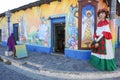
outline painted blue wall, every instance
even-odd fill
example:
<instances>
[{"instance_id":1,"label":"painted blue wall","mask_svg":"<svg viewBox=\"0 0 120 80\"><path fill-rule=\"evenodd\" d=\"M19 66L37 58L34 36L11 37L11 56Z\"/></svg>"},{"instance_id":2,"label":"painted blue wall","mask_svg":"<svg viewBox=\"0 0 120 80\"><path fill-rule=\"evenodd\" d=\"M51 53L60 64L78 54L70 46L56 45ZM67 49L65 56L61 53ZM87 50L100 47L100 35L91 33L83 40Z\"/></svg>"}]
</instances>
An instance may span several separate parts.
<instances>
[{"instance_id":1,"label":"painted blue wall","mask_svg":"<svg viewBox=\"0 0 120 80\"><path fill-rule=\"evenodd\" d=\"M7 46L7 42L3 41L1 43L2 46Z\"/></svg>"},{"instance_id":2,"label":"painted blue wall","mask_svg":"<svg viewBox=\"0 0 120 80\"><path fill-rule=\"evenodd\" d=\"M26 45L27 50L35 52L45 53L50 54L51 52L51 48L50 47L46 47L34 45Z\"/></svg>"},{"instance_id":3,"label":"painted blue wall","mask_svg":"<svg viewBox=\"0 0 120 80\"><path fill-rule=\"evenodd\" d=\"M77 59L85 60L89 60L91 54L91 50L75 50L65 49L65 57L67 57Z\"/></svg>"},{"instance_id":4,"label":"painted blue wall","mask_svg":"<svg viewBox=\"0 0 120 80\"><path fill-rule=\"evenodd\" d=\"M51 48L49 47L43 47L35 45L26 45L27 50L35 52L38 52L50 54L51 52ZM3 46L7 46L7 42L2 42L1 45Z\"/></svg>"},{"instance_id":5,"label":"painted blue wall","mask_svg":"<svg viewBox=\"0 0 120 80\"><path fill-rule=\"evenodd\" d=\"M58 23L67 22L65 20L65 16L63 17L51 18L50 17L51 21L52 25L54 23Z\"/></svg>"},{"instance_id":6,"label":"painted blue wall","mask_svg":"<svg viewBox=\"0 0 120 80\"><path fill-rule=\"evenodd\" d=\"M115 48L118 48L119 47L119 43L117 41L115 44Z\"/></svg>"},{"instance_id":7,"label":"painted blue wall","mask_svg":"<svg viewBox=\"0 0 120 80\"><path fill-rule=\"evenodd\" d=\"M119 39L120 33L120 28L118 26L118 29L117 40L115 43L115 48L118 48L120 45L120 37Z\"/></svg>"},{"instance_id":8,"label":"painted blue wall","mask_svg":"<svg viewBox=\"0 0 120 80\"><path fill-rule=\"evenodd\" d=\"M75 50L65 49L65 57L67 57L77 59L85 60L89 60L91 52L91 50ZM27 50L40 53L44 53L51 54L52 52L52 51L51 47L46 47L34 45L29 45L27 44L26 46ZM1 45L3 46L7 46L7 42L2 42Z\"/></svg>"}]
</instances>

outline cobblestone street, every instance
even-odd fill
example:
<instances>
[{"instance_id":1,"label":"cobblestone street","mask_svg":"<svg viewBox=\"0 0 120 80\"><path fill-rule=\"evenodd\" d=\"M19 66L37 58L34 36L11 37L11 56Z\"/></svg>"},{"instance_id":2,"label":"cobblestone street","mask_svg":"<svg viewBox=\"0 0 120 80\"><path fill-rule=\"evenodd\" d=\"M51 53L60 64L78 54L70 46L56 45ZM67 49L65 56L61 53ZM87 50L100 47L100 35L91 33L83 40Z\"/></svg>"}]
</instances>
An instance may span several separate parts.
<instances>
[{"instance_id":1,"label":"cobblestone street","mask_svg":"<svg viewBox=\"0 0 120 80\"><path fill-rule=\"evenodd\" d=\"M3 64L1 65L3 65L0 70L0 72L4 72L4 70L9 71L7 72L3 73L0 80L9 80L7 79L3 79L4 76L9 75L10 76L4 78L8 78L10 77L15 78L19 78L17 79L11 79L14 80L21 80L21 75L22 77L23 75L22 80L35 80L33 79L42 80L78 80L85 79L83 80L93 79L91 80L95 79L106 80L106 79L113 80L119 80L120 78L119 72L120 72L119 54L120 52L118 47L116 50L115 57L117 65L117 70L115 71L110 72L104 71L100 71L95 68L89 64L89 61L84 60L80 60L68 58L60 55L50 55L42 53L39 53L28 51L28 57L20 59L14 59L13 56L7 57L4 54L5 49L6 51L6 47L0 47L0 53L1 59L3 56L3 60L5 58L12 62L13 65L6 65L9 69L5 69ZM12 75L10 75L8 74L12 73ZM8 70L10 69L11 69L10 71ZM87 74L87 78L86 76ZM17 72L14 72L15 71ZM16 75L17 74L19 75ZM94 76L95 75L97 76Z\"/></svg>"},{"instance_id":2,"label":"cobblestone street","mask_svg":"<svg viewBox=\"0 0 120 80\"><path fill-rule=\"evenodd\" d=\"M21 70L14 67L14 66L3 64L5 63L0 62L0 80L73 80L71 79L62 79L62 77L58 79L59 78L53 78L46 76L39 75L30 73L28 72L27 72L22 71L21 73ZM112 78L100 79L96 79L99 80L119 80L120 78L120 77L116 77L118 78ZM36 78L35 77L39 79L34 79L32 78ZM80 79L74 79L77 80L82 80Z\"/></svg>"},{"instance_id":3,"label":"cobblestone street","mask_svg":"<svg viewBox=\"0 0 120 80\"><path fill-rule=\"evenodd\" d=\"M24 75L13 70L9 69L6 67L7 65L1 62L0 63L0 80L36 80L34 79L29 78Z\"/></svg>"},{"instance_id":4,"label":"cobblestone street","mask_svg":"<svg viewBox=\"0 0 120 80\"><path fill-rule=\"evenodd\" d=\"M8 65L2 62L0 62L0 80L66 80L61 78L63 77L59 78L55 78L51 77L38 74L31 73L24 70L18 68L12 65Z\"/></svg>"}]
</instances>

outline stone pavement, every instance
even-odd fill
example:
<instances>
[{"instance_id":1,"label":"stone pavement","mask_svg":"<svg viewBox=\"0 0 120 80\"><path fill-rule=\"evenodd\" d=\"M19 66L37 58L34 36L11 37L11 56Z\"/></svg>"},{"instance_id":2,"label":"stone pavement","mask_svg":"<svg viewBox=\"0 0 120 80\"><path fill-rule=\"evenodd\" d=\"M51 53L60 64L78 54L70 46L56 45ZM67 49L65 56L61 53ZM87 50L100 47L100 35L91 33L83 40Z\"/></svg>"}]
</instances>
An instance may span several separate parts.
<instances>
[{"instance_id":1,"label":"stone pavement","mask_svg":"<svg viewBox=\"0 0 120 80\"><path fill-rule=\"evenodd\" d=\"M28 71L33 73L40 74L47 76L55 77L58 78L62 77L64 79L78 80L83 79L104 79L119 78L120 80L120 61L119 63L120 59L120 48L117 48L116 50L115 57L117 65L117 70L115 71L110 72L104 71L100 71L89 64L89 61L73 59L65 57L62 55L51 55L42 53L38 53L30 51L28 51L28 57L20 59L16 59L12 56L8 57L4 56L4 53L6 49L6 47L1 47L0 45L0 58L4 60L5 61L10 61L12 64L13 65L20 68Z\"/></svg>"},{"instance_id":2,"label":"stone pavement","mask_svg":"<svg viewBox=\"0 0 120 80\"><path fill-rule=\"evenodd\" d=\"M17 72L6 67L8 65L6 65L0 61L0 80L34 80L34 79L27 77L24 75ZM11 73L12 73L12 74L11 75Z\"/></svg>"}]
</instances>

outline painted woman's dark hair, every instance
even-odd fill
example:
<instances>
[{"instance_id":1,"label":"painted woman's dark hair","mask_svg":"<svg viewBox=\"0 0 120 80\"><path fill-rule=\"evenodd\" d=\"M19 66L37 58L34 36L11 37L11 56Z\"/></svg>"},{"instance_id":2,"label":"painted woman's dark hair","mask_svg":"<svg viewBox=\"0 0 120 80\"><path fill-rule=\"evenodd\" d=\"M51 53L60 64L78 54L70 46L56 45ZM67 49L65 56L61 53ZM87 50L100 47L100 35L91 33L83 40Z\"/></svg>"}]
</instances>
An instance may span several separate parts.
<instances>
[{"instance_id":1,"label":"painted woman's dark hair","mask_svg":"<svg viewBox=\"0 0 120 80\"><path fill-rule=\"evenodd\" d=\"M102 9L98 10L97 16L99 17L100 13L105 13L106 15L105 19L106 18L109 18L109 11L105 9Z\"/></svg>"}]
</instances>

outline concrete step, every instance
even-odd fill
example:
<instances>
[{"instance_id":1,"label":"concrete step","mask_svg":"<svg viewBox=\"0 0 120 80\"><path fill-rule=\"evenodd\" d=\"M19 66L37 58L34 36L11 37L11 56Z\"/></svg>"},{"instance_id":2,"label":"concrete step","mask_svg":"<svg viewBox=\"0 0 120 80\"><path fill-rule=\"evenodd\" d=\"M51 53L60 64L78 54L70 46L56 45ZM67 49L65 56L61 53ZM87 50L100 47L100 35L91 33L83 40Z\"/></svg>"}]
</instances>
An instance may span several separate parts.
<instances>
[{"instance_id":1,"label":"concrete step","mask_svg":"<svg viewBox=\"0 0 120 80\"><path fill-rule=\"evenodd\" d=\"M97 72L91 72L93 73L87 72L76 72L78 73L72 72L60 71L48 69L43 68L39 68L38 64L37 66L33 65L32 65L25 63L26 64L19 65L15 65L15 66L24 70L29 71L29 72L38 74L51 77L60 78L62 77L64 79L72 79L70 80L79 79L100 79L113 78L120 77L119 73L120 75L120 69L116 71L108 72L107 71L101 72L102 71L95 73ZM34 62L33 64L35 64Z\"/></svg>"},{"instance_id":2,"label":"concrete step","mask_svg":"<svg viewBox=\"0 0 120 80\"><path fill-rule=\"evenodd\" d=\"M38 70L39 72L39 67L26 63L24 64L21 65L23 66L34 70Z\"/></svg>"},{"instance_id":3,"label":"concrete step","mask_svg":"<svg viewBox=\"0 0 120 80\"><path fill-rule=\"evenodd\" d=\"M16 60L9 58L5 56L0 55L0 57L3 61L4 62L8 62L6 61L12 62L10 63L14 65L15 64L20 65L26 63L24 62L16 61Z\"/></svg>"}]
</instances>

